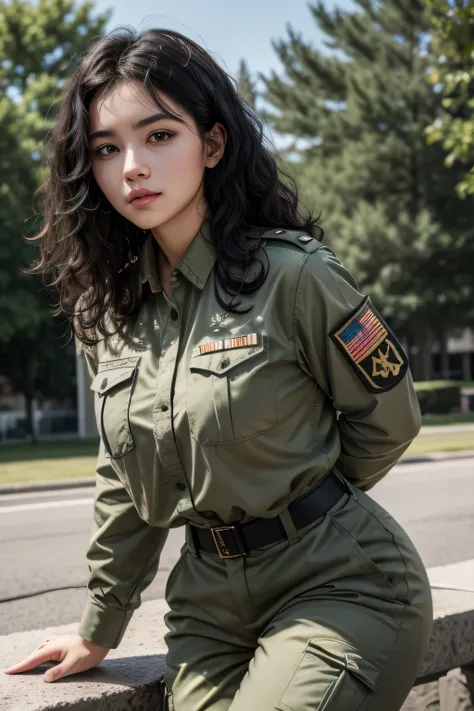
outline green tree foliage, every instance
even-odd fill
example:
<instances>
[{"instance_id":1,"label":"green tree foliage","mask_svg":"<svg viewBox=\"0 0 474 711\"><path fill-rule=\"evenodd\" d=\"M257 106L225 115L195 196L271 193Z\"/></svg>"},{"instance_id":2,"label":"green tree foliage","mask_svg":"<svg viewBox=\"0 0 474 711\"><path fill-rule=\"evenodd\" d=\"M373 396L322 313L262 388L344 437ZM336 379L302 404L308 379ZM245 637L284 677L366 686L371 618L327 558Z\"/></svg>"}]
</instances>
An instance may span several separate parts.
<instances>
[{"instance_id":1,"label":"green tree foliage","mask_svg":"<svg viewBox=\"0 0 474 711\"><path fill-rule=\"evenodd\" d=\"M427 53L429 24L421 0L356 0L353 11L328 10L321 1L311 7L314 20L325 36L325 52L307 42L289 26L287 38L274 42L274 47L284 67L284 74L262 77L266 87L266 99L274 109L266 115L276 130L300 138L299 162L294 164L304 202L322 213L328 240L356 275L362 288L372 295L378 307L418 350L415 371L418 378L430 377L427 365L430 334L445 334L450 328L467 325L473 318L473 287L469 264L474 256L473 206L460 202L454 188L461 173L456 167L446 170L442 145L426 143L426 129L440 109L441 97L426 79L430 59Z\"/></svg>"},{"instance_id":2,"label":"green tree foliage","mask_svg":"<svg viewBox=\"0 0 474 711\"><path fill-rule=\"evenodd\" d=\"M0 314L2 325L0 332L0 370L26 398L27 410L31 412L31 399L38 397L63 397L74 394L74 356L72 347L67 347L67 324L54 324L51 315L51 304L55 299L55 292L46 293L41 278L25 275L24 271L36 257L38 245L25 239L38 231L40 217L33 208L33 194L47 176L44 158L44 140L51 125L59 92L88 43L102 33L111 13L95 16L92 3L87 2L77 6L71 0L40 0L35 6L26 0L0 1Z\"/></svg>"},{"instance_id":3,"label":"green tree foliage","mask_svg":"<svg viewBox=\"0 0 474 711\"><path fill-rule=\"evenodd\" d=\"M451 167L457 160L467 167L457 187L458 193L462 198L474 193L474 0L425 0L433 29L433 37L431 45L432 64L430 70L430 80L435 87L442 92L442 109L427 130L428 140L432 142L440 141L447 152L446 166Z\"/></svg>"},{"instance_id":4,"label":"green tree foliage","mask_svg":"<svg viewBox=\"0 0 474 711\"><path fill-rule=\"evenodd\" d=\"M238 92L241 97L248 106L253 110L255 110L256 106L257 93L254 79L253 79L248 66L245 60L241 59L237 76Z\"/></svg>"}]
</instances>

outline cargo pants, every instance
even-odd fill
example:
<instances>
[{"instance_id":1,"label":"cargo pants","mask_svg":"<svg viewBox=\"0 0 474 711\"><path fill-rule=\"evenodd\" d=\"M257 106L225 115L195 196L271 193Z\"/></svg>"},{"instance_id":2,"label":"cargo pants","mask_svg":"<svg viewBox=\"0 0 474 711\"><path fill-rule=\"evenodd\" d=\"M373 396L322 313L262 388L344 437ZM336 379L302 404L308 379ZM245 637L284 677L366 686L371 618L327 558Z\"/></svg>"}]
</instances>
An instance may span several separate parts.
<instances>
[{"instance_id":1,"label":"cargo pants","mask_svg":"<svg viewBox=\"0 0 474 711\"><path fill-rule=\"evenodd\" d=\"M391 516L369 496L346 483L347 491L331 510L298 533L289 516L281 515L289 539L234 559L221 559L216 555L201 553L196 557L186 544L168 580L166 595L171 611L166 615L168 651L166 681L169 711L397 711L402 705L417 676L429 642L432 625L432 600L425 570L411 540Z\"/></svg>"}]
</instances>

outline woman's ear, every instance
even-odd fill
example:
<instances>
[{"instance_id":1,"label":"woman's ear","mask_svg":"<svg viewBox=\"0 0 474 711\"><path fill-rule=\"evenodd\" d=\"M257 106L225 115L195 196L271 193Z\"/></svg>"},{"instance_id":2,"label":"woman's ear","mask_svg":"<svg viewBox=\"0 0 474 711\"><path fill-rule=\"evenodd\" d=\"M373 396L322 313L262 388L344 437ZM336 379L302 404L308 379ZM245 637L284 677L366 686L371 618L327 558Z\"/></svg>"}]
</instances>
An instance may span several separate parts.
<instances>
[{"instance_id":1,"label":"woman's ear","mask_svg":"<svg viewBox=\"0 0 474 711\"><path fill-rule=\"evenodd\" d=\"M215 123L212 129L205 134L207 155L205 165L208 168L214 168L219 162L224 154L227 137L226 131L223 125L219 123Z\"/></svg>"}]
</instances>

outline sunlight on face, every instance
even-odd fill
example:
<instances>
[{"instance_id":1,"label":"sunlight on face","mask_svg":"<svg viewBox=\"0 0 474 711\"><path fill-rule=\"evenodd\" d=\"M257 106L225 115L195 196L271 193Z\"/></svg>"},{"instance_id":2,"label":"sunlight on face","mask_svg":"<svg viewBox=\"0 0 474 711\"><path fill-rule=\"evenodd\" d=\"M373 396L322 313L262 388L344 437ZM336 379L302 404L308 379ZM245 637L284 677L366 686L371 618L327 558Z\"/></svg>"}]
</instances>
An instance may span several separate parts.
<instances>
[{"instance_id":1,"label":"sunlight on face","mask_svg":"<svg viewBox=\"0 0 474 711\"><path fill-rule=\"evenodd\" d=\"M165 95L164 102L179 116L178 120L163 113L138 82L126 82L101 99L93 98L90 107L90 147L92 155L92 171L97 184L113 207L123 216L142 229L151 229L165 225L182 213L194 202L198 202L203 193L203 180L205 168L209 167L208 152L199 134L194 120ZM135 198L133 191L140 189L151 191L153 195Z\"/></svg>"}]
</instances>

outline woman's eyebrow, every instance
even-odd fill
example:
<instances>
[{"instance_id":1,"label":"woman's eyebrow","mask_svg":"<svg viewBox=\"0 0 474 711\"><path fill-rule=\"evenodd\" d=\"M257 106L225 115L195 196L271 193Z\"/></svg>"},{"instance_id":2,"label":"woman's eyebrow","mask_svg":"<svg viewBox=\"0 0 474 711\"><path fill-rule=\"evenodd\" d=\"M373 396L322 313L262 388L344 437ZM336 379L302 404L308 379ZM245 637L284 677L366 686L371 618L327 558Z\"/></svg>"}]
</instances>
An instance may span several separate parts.
<instances>
[{"instance_id":1,"label":"woman's eyebrow","mask_svg":"<svg viewBox=\"0 0 474 711\"><path fill-rule=\"evenodd\" d=\"M132 128L135 130L164 119L169 119L173 120L180 121L179 117L173 116L169 114L163 113L157 113L141 120L134 124L133 124ZM115 135L116 132L112 130L101 130L93 132L89 136L89 142L96 138L110 137Z\"/></svg>"}]
</instances>

